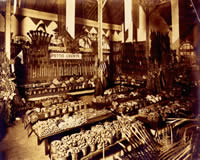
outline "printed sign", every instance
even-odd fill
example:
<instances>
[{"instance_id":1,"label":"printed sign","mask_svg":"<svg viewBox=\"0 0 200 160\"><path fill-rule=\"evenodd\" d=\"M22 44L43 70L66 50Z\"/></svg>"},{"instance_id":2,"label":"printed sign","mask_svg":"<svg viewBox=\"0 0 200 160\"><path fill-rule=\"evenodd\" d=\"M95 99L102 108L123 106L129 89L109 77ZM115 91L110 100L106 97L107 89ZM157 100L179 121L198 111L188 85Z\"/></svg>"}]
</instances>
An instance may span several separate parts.
<instances>
[{"instance_id":1,"label":"printed sign","mask_svg":"<svg viewBox=\"0 0 200 160\"><path fill-rule=\"evenodd\" d=\"M77 59L82 59L82 54L76 53L57 53L54 52L50 53L50 59L72 59L70 60Z\"/></svg>"}]
</instances>

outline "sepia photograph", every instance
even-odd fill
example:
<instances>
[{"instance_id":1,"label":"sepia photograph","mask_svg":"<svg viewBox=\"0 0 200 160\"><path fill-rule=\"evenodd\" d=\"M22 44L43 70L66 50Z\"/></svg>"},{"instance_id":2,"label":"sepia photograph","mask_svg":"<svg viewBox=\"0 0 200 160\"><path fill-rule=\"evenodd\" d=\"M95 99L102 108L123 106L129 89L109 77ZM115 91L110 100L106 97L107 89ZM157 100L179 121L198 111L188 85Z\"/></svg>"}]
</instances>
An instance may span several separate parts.
<instances>
[{"instance_id":1,"label":"sepia photograph","mask_svg":"<svg viewBox=\"0 0 200 160\"><path fill-rule=\"evenodd\" d=\"M200 0L0 0L0 160L200 160Z\"/></svg>"}]
</instances>

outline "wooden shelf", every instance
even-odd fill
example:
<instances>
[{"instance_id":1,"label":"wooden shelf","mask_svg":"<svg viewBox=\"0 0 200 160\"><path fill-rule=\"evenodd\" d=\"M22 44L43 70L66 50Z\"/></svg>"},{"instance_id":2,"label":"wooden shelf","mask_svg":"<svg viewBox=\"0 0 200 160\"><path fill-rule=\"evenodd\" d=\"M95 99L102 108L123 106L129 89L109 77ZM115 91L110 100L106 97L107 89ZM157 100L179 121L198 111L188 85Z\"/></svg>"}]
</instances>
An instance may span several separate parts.
<instances>
[{"instance_id":1,"label":"wooden shelf","mask_svg":"<svg viewBox=\"0 0 200 160\"><path fill-rule=\"evenodd\" d=\"M94 93L94 88L92 88L88 89L77 90L71 91L66 91L60 92L50 93L38 95L28 96L27 100L30 101L35 101L44 99L49 98L57 97L61 97L61 95L65 93L69 95L79 95L90 94Z\"/></svg>"},{"instance_id":2,"label":"wooden shelf","mask_svg":"<svg viewBox=\"0 0 200 160\"><path fill-rule=\"evenodd\" d=\"M90 94L94 93L95 90L93 89L88 90L90 89L86 90L80 91L69 92L66 94L71 95L79 95Z\"/></svg>"}]
</instances>

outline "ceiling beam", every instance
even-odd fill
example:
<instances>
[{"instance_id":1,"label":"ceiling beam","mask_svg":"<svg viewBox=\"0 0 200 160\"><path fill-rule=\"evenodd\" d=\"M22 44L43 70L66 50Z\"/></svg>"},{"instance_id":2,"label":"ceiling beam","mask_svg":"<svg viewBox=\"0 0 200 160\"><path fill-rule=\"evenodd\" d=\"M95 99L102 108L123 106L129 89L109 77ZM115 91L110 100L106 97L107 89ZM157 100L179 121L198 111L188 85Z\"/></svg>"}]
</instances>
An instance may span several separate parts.
<instances>
[{"instance_id":1,"label":"ceiling beam","mask_svg":"<svg viewBox=\"0 0 200 160\"><path fill-rule=\"evenodd\" d=\"M170 3L170 0L160 0L160 3L157 5L162 5L166 3Z\"/></svg>"},{"instance_id":2,"label":"ceiling beam","mask_svg":"<svg viewBox=\"0 0 200 160\"><path fill-rule=\"evenodd\" d=\"M58 19L58 15L56 14L45 12L34 10L26 8L18 8L17 7L16 14L29 17L34 18L45 20L57 21Z\"/></svg>"},{"instance_id":3,"label":"ceiling beam","mask_svg":"<svg viewBox=\"0 0 200 160\"><path fill-rule=\"evenodd\" d=\"M76 24L80 24L93 27L97 27L98 29L98 22L96 21L85 19L76 17ZM103 29L109 29L119 31L121 31L122 28L121 25L113 24L105 23L101 24L103 25Z\"/></svg>"},{"instance_id":4,"label":"ceiling beam","mask_svg":"<svg viewBox=\"0 0 200 160\"><path fill-rule=\"evenodd\" d=\"M34 18L45 20L56 21L58 21L58 15L53 13L44 12L30 9L24 8L17 8L16 13L16 14L29 17ZM98 22L93 20L85 19L77 17L76 16L75 23L77 24L86 25L86 26L97 27L98 29ZM114 30L121 31L121 25L107 23L103 23L103 29L109 29Z\"/></svg>"}]
</instances>

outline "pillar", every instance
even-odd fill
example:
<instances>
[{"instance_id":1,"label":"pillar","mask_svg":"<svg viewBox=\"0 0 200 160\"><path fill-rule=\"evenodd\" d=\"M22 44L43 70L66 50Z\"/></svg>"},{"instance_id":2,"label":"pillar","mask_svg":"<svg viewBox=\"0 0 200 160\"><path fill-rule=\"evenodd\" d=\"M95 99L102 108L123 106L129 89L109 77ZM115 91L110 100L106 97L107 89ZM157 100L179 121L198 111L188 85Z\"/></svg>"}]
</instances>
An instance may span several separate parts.
<instances>
[{"instance_id":1,"label":"pillar","mask_svg":"<svg viewBox=\"0 0 200 160\"><path fill-rule=\"evenodd\" d=\"M103 62L103 56L102 41L102 21L103 17L102 13L103 15L102 11L103 13L102 8L103 10L102 0L98 0L98 60L100 63ZM101 82L103 82L103 71L101 70L99 74L100 79L101 77Z\"/></svg>"},{"instance_id":2,"label":"pillar","mask_svg":"<svg viewBox=\"0 0 200 160\"><path fill-rule=\"evenodd\" d=\"M59 35L63 35L66 29L66 9L67 11L66 4L67 0L57 0L58 14L58 29Z\"/></svg>"},{"instance_id":3,"label":"pillar","mask_svg":"<svg viewBox=\"0 0 200 160\"><path fill-rule=\"evenodd\" d=\"M136 40L140 42L141 41L146 41L146 16L144 11L142 7L143 6L139 6L139 27L137 31L138 36L137 37L138 39Z\"/></svg>"},{"instance_id":4,"label":"pillar","mask_svg":"<svg viewBox=\"0 0 200 160\"><path fill-rule=\"evenodd\" d=\"M10 51L11 53L11 0L7 0L6 3L6 13L5 18L6 22L4 23L6 23L5 28L5 51L8 59L10 60L11 55Z\"/></svg>"},{"instance_id":5,"label":"pillar","mask_svg":"<svg viewBox=\"0 0 200 160\"><path fill-rule=\"evenodd\" d=\"M124 23L122 23L121 26L122 30L121 28L122 35L121 33L121 40L123 44L125 42L124 35Z\"/></svg>"},{"instance_id":6,"label":"pillar","mask_svg":"<svg viewBox=\"0 0 200 160\"><path fill-rule=\"evenodd\" d=\"M125 0L124 3L124 14L125 18L124 16L125 22L124 26L125 36L125 42L133 42L133 18L132 13L133 1L131 0Z\"/></svg>"},{"instance_id":7,"label":"pillar","mask_svg":"<svg viewBox=\"0 0 200 160\"><path fill-rule=\"evenodd\" d=\"M172 22L172 36L171 43L172 41L171 48L178 51L178 49L180 45L180 40L179 25L179 0L171 0L171 6Z\"/></svg>"},{"instance_id":8,"label":"pillar","mask_svg":"<svg viewBox=\"0 0 200 160\"><path fill-rule=\"evenodd\" d=\"M75 38L75 0L66 0L66 30L68 31L72 38Z\"/></svg>"}]
</instances>

